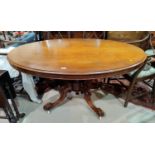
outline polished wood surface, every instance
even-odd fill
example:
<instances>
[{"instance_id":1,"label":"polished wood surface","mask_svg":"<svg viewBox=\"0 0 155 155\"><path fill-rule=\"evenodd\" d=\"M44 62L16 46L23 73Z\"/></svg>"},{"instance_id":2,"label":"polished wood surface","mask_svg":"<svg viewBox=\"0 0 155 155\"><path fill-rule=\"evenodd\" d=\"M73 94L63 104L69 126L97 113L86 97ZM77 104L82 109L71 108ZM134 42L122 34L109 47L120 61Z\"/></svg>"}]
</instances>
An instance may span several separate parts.
<instances>
[{"instance_id":1,"label":"polished wood surface","mask_svg":"<svg viewBox=\"0 0 155 155\"><path fill-rule=\"evenodd\" d=\"M143 50L135 46L120 42L108 40L94 39L59 39L55 40L49 40L27 44L21 46L15 49L8 54L8 59L11 65L17 69L24 72L34 75L36 75L47 78L52 78L65 80L67 81L63 81L63 84L59 85L60 97L55 102L51 102L44 105L44 110L50 110L54 108L63 103L68 93L72 91L83 94L86 101L88 105L96 114L99 118L104 116L104 111L94 105L91 99L91 89L102 89L102 83L100 87L100 85L96 83L95 88L92 87L93 79L101 78L110 76L118 74L122 74L128 72L141 65L142 65L146 58L146 56Z\"/></svg>"},{"instance_id":2,"label":"polished wood surface","mask_svg":"<svg viewBox=\"0 0 155 155\"><path fill-rule=\"evenodd\" d=\"M143 50L135 46L128 44L120 42L108 40L94 39L59 39L55 40L49 40L27 44L21 46L16 48L8 54L8 59L11 65L19 70L30 74L48 78L79 80L84 79L91 79L100 78L130 71L139 66L143 63L146 58L146 56Z\"/></svg>"}]
</instances>

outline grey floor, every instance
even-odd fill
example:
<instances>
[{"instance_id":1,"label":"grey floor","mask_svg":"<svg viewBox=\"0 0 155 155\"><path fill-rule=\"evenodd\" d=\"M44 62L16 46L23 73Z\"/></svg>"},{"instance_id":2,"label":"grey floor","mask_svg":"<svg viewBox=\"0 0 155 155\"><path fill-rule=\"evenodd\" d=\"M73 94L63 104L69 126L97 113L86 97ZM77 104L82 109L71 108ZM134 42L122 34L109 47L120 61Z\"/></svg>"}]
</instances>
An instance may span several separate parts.
<instances>
[{"instance_id":1,"label":"grey floor","mask_svg":"<svg viewBox=\"0 0 155 155\"><path fill-rule=\"evenodd\" d=\"M17 104L19 108L20 112L22 112L26 113L26 115L23 119L19 120L19 123L134 123L151 122L149 123L155 122L155 112L149 109L139 106L130 103L128 107L124 109L123 105L124 101L121 99L115 98L113 95L109 94L104 94L100 92L94 92L92 96L95 105L103 109L105 113L105 116L101 119L98 118L95 114L88 106L84 99L80 96L75 96L73 93L73 97L72 100L69 100L65 101L66 103L52 110L50 113L43 110L43 105L49 101L53 101L57 99L59 95L57 91L52 90L46 93L45 93L42 99L42 104L38 104L33 102L31 102L27 99L23 97L17 97ZM1 119L0 118L0 122L3 123L8 122L7 120ZM5 114L4 113L1 109L0 114L1 115Z\"/></svg>"}]
</instances>

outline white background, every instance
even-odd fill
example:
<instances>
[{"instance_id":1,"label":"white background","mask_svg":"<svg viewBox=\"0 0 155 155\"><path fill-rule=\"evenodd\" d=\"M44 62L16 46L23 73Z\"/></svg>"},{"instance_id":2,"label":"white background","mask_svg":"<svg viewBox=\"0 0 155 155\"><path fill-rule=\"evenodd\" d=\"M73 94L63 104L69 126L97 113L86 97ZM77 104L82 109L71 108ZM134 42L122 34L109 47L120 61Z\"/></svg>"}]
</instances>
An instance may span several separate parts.
<instances>
[{"instance_id":1,"label":"white background","mask_svg":"<svg viewBox=\"0 0 155 155\"><path fill-rule=\"evenodd\" d=\"M155 26L154 11L155 6L153 0L92 0L34 0L6 0L2 2L0 0L0 29L3 30L47 30L51 31L58 30L77 30L122 30L154 30Z\"/></svg>"},{"instance_id":2,"label":"white background","mask_svg":"<svg viewBox=\"0 0 155 155\"><path fill-rule=\"evenodd\" d=\"M66 124L47 124L43 123L41 124L0 124L0 154L5 155L14 155L55 155L59 154L64 155L95 155L103 154L107 155L111 154L116 155L144 155L142 154L155 155L155 124L135 124L137 123L127 124L110 123L104 124ZM142 1L140 0L94 0L44 0L40 1L34 0L7 0L3 1L0 1L0 31L16 31L14 30L22 31L85 31L100 31L119 30L123 31L131 30L140 31L147 30L151 31L155 30L155 6L153 0Z\"/></svg>"}]
</instances>

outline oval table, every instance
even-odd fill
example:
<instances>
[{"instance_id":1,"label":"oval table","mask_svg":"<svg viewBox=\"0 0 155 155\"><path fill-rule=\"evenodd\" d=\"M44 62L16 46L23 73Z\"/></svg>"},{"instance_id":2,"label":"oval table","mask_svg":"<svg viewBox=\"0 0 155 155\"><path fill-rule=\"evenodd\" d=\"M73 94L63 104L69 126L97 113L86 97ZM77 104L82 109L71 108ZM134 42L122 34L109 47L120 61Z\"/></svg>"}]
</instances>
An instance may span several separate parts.
<instances>
[{"instance_id":1,"label":"oval table","mask_svg":"<svg viewBox=\"0 0 155 155\"><path fill-rule=\"evenodd\" d=\"M100 117L104 115L104 111L94 105L91 99L91 95L90 90L93 86L91 82L97 79L102 79L106 77L110 77L116 75L127 73L141 66L147 57L143 50L135 46L126 43L109 40L95 39L56 39L54 40L47 40L23 45L11 51L8 55L8 59L11 65L18 70L27 73L37 76L52 79L58 79L63 81L60 87L60 98L53 103L48 103L44 106L44 110L48 110L52 109L62 103L67 96L68 92L75 91L77 94L80 93L84 94L84 97L91 109Z\"/></svg>"}]
</instances>

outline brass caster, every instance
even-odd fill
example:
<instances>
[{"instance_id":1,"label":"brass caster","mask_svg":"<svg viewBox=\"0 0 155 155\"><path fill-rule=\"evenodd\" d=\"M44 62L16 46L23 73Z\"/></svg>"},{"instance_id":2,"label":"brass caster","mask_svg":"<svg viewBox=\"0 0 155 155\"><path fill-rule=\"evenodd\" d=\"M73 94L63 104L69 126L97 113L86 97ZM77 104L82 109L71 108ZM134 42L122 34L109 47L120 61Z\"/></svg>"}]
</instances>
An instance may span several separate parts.
<instances>
[{"instance_id":1,"label":"brass caster","mask_svg":"<svg viewBox=\"0 0 155 155\"><path fill-rule=\"evenodd\" d=\"M49 114L52 112L49 110L46 112Z\"/></svg>"},{"instance_id":2,"label":"brass caster","mask_svg":"<svg viewBox=\"0 0 155 155\"><path fill-rule=\"evenodd\" d=\"M100 116L99 119L100 121L102 118L102 116Z\"/></svg>"}]
</instances>

